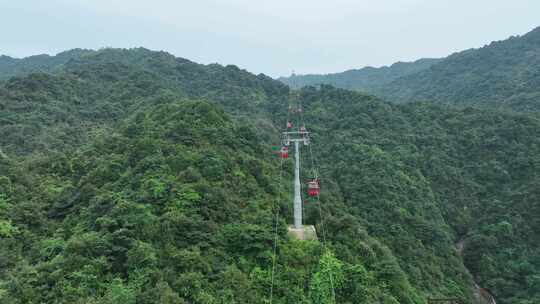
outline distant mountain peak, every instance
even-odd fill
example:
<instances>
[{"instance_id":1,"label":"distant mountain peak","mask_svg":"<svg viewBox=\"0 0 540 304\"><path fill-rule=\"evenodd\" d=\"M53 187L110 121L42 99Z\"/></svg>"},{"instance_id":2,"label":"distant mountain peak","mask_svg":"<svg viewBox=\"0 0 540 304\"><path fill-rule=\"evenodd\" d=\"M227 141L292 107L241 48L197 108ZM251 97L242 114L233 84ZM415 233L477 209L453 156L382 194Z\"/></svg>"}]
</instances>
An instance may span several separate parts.
<instances>
[{"instance_id":1,"label":"distant mountain peak","mask_svg":"<svg viewBox=\"0 0 540 304\"><path fill-rule=\"evenodd\" d=\"M377 68L369 67L348 70L343 72L323 75L296 75L277 79L294 88L313 85L328 84L340 88L364 91L394 102L429 101L447 103L495 105L520 110L540 110L540 31L540 26L523 35L510 37L504 40L494 41L480 48L475 48L454 53L443 59L424 58L411 62L397 62L391 65Z\"/></svg>"},{"instance_id":2,"label":"distant mountain peak","mask_svg":"<svg viewBox=\"0 0 540 304\"><path fill-rule=\"evenodd\" d=\"M454 53L430 68L395 80L379 88L374 93L390 101L405 102L423 100L446 103L470 104L496 106L501 106L518 110L529 110L540 109L540 73L540 26L522 36L513 36L505 40L495 41L481 48Z\"/></svg>"},{"instance_id":3,"label":"distant mountain peak","mask_svg":"<svg viewBox=\"0 0 540 304\"><path fill-rule=\"evenodd\" d=\"M441 60L434 58L423 58L412 62L397 62L389 66L376 67L368 66L358 69L351 69L339 73L298 75L294 74L289 77L282 77L277 79L294 88L299 88L305 86L327 84L340 88L364 91L372 91L374 88L379 87L396 79L427 68Z\"/></svg>"}]
</instances>

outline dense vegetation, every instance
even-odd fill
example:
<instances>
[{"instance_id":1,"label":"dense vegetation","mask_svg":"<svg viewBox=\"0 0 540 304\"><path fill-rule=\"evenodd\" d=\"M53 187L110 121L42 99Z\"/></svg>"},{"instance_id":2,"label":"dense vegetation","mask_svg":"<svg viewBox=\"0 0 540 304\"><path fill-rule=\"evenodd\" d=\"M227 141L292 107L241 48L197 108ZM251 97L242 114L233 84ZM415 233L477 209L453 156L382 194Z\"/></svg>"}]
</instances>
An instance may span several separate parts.
<instances>
[{"instance_id":1,"label":"dense vegetation","mask_svg":"<svg viewBox=\"0 0 540 304\"><path fill-rule=\"evenodd\" d=\"M392 106L350 92L324 87L319 90L307 89L303 91L304 103L310 111L307 120L317 122L317 133L329 136L322 139L325 161L321 164L340 187L343 198L366 224L369 234L386 241L396 254L405 272L414 282L433 282L433 267L428 261L442 266L444 276L448 279L453 270L460 269L451 263L449 238L455 242L464 244L464 261L480 285L491 291L500 303L537 303L540 299L537 282L540 271L540 248L538 244L538 189L540 166L540 120L538 115L512 114L499 111L468 108L461 109L424 103L414 103ZM423 246L435 254L422 258L422 252L414 252ZM398 196L404 189L407 195Z\"/></svg>"},{"instance_id":2,"label":"dense vegetation","mask_svg":"<svg viewBox=\"0 0 540 304\"><path fill-rule=\"evenodd\" d=\"M38 72L52 72L57 71L60 67L71 59L95 53L96 51L79 49L75 49L63 52L53 56L45 54L32 56L21 59L9 57L10 56L0 55L0 80L6 80L14 76L21 76Z\"/></svg>"},{"instance_id":3,"label":"dense vegetation","mask_svg":"<svg viewBox=\"0 0 540 304\"><path fill-rule=\"evenodd\" d=\"M330 84L337 87L368 92L392 102L406 102L425 101L456 104L463 106L472 105L480 105L489 108L502 108L520 111L540 111L540 27L522 36L512 37L506 40L494 42L479 49L472 49L453 54L443 59L416 62L407 64L401 63L395 64L388 68L376 69L368 68L327 75L303 75L279 79L285 83L301 87L307 85Z\"/></svg>"},{"instance_id":4,"label":"dense vegetation","mask_svg":"<svg viewBox=\"0 0 540 304\"><path fill-rule=\"evenodd\" d=\"M139 107L183 97L204 98L218 102L232 113L258 112L264 109L258 106L264 102L269 105L288 93L285 87L263 75L255 76L234 66L202 65L162 52L154 52L142 49L122 50L107 49L85 56L75 58L56 68L57 74L35 73L27 76L10 78L0 89L0 145L5 152L29 153L35 150L58 150L63 145L70 147L84 140L95 127L103 128L116 121L125 117Z\"/></svg>"},{"instance_id":5,"label":"dense vegetation","mask_svg":"<svg viewBox=\"0 0 540 304\"><path fill-rule=\"evenodd\" d=\"M281 77L278 79L292 88L298 89L307 86L315 86L323 84L328 84L338 88L361 91L370 92L374 91L391 82L401 77L413 74L426 69L427 69L442 59L423 58L413 62L398 62L391 65L378 68L370 67L366 67L359 69L350 70L339 73L320 75L316 74L298 75L293 74L289 77Z\"/></svg>"},{"instance_id":6,"label":"dense vegetation","mask_svg":"<svg viewBox=\"0 0 540 304\"><path fill-rule=\"evenodd\" d=\"M462 104L480 104L492 107L503 107L523 111L540 110L540 72L540 27L520 37L512 37L506 40L494 42L480 49L473 49L451 55L441 62L424 71L398 79L376 92L381 94L389 100L402 101L424 100Z\"/></svg>"},{"instance_id":7,"label":"dense vegetation","mask_svg":"<svg viewBox=\"0 0 540 304\"><path fill-rule=\"evenodd\" d=\"M326 86L306 88L291 96L286 86L263 75L254 76L233 66L201 65L161 52L107 49L68 60L49 74L37 73L9 79L0 86L0 257L0 303L259 303L268 300L271 276L274 211L280 211L278 252L273 303L332 303L331 282L336 288L336 303L425 303L428 296L456 296L473 303L473 283L465 264L480 285L489 289L500 303L535 303L539 301L540 252L538 246L538 193L540 165L540 124L538 116L418 103L391 105L374 97ZM280 163L272 152L289 100L302 102L308 127L314 132L312 149L323 179L322 218L313 200L306 203L306 222L317 226L320 238L324 227L327 243L293 241L286 234L286 224L291 222L290 183L291 162L286 160L280 187ZM462 256L455 247L456 243L464 243Z\"/></svg>"}]
</instances>

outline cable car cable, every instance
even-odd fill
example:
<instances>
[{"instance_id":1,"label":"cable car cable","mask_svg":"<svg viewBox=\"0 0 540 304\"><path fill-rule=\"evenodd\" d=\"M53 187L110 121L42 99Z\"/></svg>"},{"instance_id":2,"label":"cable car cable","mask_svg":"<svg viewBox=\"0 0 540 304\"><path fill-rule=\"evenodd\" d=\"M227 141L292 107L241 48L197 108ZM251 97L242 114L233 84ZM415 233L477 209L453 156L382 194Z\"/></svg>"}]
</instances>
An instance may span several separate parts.
<instances>
[{"instance_id":1,"label":"cable car cable","mask_svg":"<svg viewBox=\"0 0 540 304\"><path fill-rule=\"evenodd\" d=\"M326 252L327 249L328 251L326 236L326 230L324 224L325 221L322 210L322 205L320 199L320 192L318 192L317 195L317 201L316 203L318 207L319 211L319 215L321 222L321 229L323 241L323 246ZM334 303L336 303L335 286L334 288L333 276L331 272L329 274L330 283L332 291L332 295ZM309 148L310 152L310 156L313 166L315 172L317 170L315 166L315 158L314 158L312 149L310 144Z\"/></svg>"},{"instance_id":2,"label":"cable car cable","mask_svg":"<svg viewBox=\"0 0 540 304\"><path fill-rule=\"evenodd\" d=\"M275 206L275 200L272 206L275 210L274 238L273 252L272 265L271 276L270 299L270 303L272 303L273 297L275 272L277 256L278 229L279 221L279 211L281 203L281 189L282 185L283 165L283 158L280 158L280 172L278 182L278 196L277 200L278 206Z\"/></svg>"},{"instance_id":3,"label":"cable car cable","mask_svg":"<svg viewBox=\"0 0 540 304\"><path fill-rule=\"evenodd\" d=\"M324 218L322 210L322 205L320 201L320 192L317 192L317 200L316 204L317 204L319 211L319 215L321 222L321 226L323 242L323 247L327 250L326 230L324 226ZM317 186L320 188L318 172L315 159L311 143L308 148L309 150L312 169L314 175L314 181L317 182ZM329 273L329 277L331 286L334 303L336 302L335 290L333 281L333 277L332 273ZM303 125L305 126L304 114L301 110L300 115ZM301 97L298 100L301 108Z\"/></svg>"},{"instance_id":4,"label":"cable car cable","mask_svg":"<svg viewBox=\"0 0 540 304\"><path fill-rule=\"evenodd\" d=\"M277 260L277 251L278 235L278 231L281 202L282 183L283 169L283 157L280 157L280 170L278 182L278 186L277 209L275 205L276 201L272 205L275 210L274 236L273 253L272 264L271 277L270 296L269 300L270 304L273 302L274 286L275 272ZM287 111L287 115L285 131L288 131L289 125L290 120L289 120L291 105L291 98L289 98L289 103ZM282 148L284 143L281 143Z\"/></svg>"},{"instance_id":5,"label":"cable car cable","mask_svg":"<svg viewBox=\"0 0 540 304\"><path fill-rule=\"evenodd\" d=\"M275 273L277 261L277 248L278 238L279 214L281 203L282 175L283 176L283 157L280 157L280 170L278 184L278 195L277 199L272 205L275 210L274 239L271 278L270 294L269 303L272 304L273 300L274 288ZM320 197L320 188L318 172L315 159L311 145L309 145L309 157L311 161L311 166L314 176L313 181L317 183L316 202L319 211L319 215L321 222L321 229L323 241L323 246L326 252L328 249L326 235L326 230L324 224L325 220L323 215ZM290 95L289 100L289 107L287 113L287 118L285 130L296 127L290 124L290 114L292 108L291 105L293 99L296 99L297 107L294 111L294 113L300 113L296 116L297 128L304 128L302 136L308 136L306 131L300 95L295 96L294 90ZM329 273L329 278L332 291L333 302L336 303L336 296L332 272ZM304 205L302 203L302 213L305 214ZM276 209L275 206L277 200L278 205ZM282 141L282 148L284 147L284 143ZM302 220L302 224L304 224L304 217ZM301 129L298 129L298 133L300 133ZM303 183L301 183L301 190L303 186Z\"/></svg>"},{"instance_id":6,"label":"cable car cable","mask_svg":"<svg viewBox=\"0 0 540 304\"><path fill-rule=\"evenodd\" d=\"M321 226L323 242L323 246L325 250L328 250L326 236L326 230L324 226L324 218L322 210L320 199L320 192L317 192L317 201L316 203L318 207L319 211L319 215L321 222ZM311 143L308 148L310 153L309 155L311 162L313 172L314 176L314 181L316 181L320 190L319 178L315 159ZM336 299L335 290L332 273L330 271L329 275L330 283L332 291L332 295L334 303L336 303ZM301 98L298 98L299 108L302 109L300 112L300 117L302 125L305 126L304 116L301 102Z\"/></svg>"}]
</instances>

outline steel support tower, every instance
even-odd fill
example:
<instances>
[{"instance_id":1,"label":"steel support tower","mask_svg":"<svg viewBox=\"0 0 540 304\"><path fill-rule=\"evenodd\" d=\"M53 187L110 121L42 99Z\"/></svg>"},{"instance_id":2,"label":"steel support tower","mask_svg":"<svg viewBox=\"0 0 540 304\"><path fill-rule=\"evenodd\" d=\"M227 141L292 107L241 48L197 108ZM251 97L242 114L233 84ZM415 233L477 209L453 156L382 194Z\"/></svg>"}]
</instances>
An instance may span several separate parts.
<instances>
[{"instance_id":1,"label":"steel support tower","mask_svg":"<svg viewBox=\"0 0 540 304\"><path fill-rule=\"evenodd\" d=\"M307 146L309 143L309 132L305 131L299 131L295 132L283 132L283 145L288 146L292 143L294 143L295 149L295 161L294 184L294 199L293 203L294 209L294 228L299 229L303 229L303 222L302 217L303 209L301 193L300 170L300 142Z\"/></svg>"}]
</instances>

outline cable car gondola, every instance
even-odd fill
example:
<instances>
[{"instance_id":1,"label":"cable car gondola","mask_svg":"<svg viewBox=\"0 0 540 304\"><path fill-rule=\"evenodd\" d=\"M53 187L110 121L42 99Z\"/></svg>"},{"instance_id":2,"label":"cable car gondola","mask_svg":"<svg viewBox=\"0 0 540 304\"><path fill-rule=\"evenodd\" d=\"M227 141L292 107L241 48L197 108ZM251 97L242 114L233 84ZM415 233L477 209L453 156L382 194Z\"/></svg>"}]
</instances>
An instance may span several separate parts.
<instances>
[{"instance_id":1,"label":"cable car gondola","mask_svg":"<svg viewBox=\"0 0 540 304\"><path fill-rule=\"evenodd\" d=\"M308 195L311 197L315 197L319 195L320 193L320 187L319 180L316 178L309 180L307 184Z\"/></svg>"},{"instance_id":2,"label":"cable car gondola","mask_svg":"<svg viewBox=\"0 0 540 304\"><path fill-rule=\"evenodd\" d=\"M288 147L284 146L282 146L280 152L280 157L285 159L289 157L289 154Z\"/></svg>"}]
</instances>

